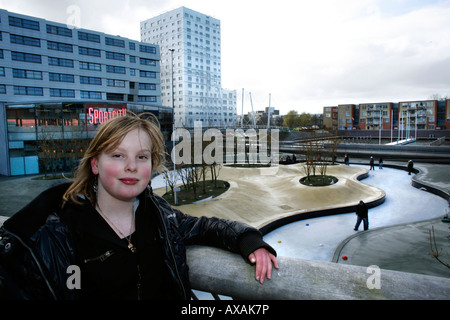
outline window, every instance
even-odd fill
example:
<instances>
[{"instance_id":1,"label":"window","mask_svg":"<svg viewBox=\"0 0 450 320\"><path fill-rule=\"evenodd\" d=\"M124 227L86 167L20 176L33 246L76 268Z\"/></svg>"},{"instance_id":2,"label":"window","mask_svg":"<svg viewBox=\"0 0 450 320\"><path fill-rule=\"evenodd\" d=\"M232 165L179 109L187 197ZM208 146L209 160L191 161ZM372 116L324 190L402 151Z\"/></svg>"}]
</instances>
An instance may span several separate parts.
<instances>
[{"instance_id":1,"label":"window","mask_svg":"<svg viewBox=\"0 0 450 320\"><path fill-rule=\"evenodd\" d=\"M112 87L123 87L124 89L125 85L125 81L121 80L108 79L106 80L107 82L107 86Z\"/></svg>"},{"instance_id":2,"label":"window","mask_svg":"<svg viewBox=\"0 0 450 320\"><path fill-rule=\"evenodd\" d=\"M119 101L123 101L124 99L124 94L111 93L107 93L107 100Z\"/></svg>"},{"instance_id":3,"label":"window","mask_svg":"<svg viewBox=\"0 0 450 320\"><path fill-rule=\"evenodd\" d=\"M14 95L26 95L39 96L43 96L43 88L35 87L18 86L14 86Z\"/></svg>"},{"instance_id":4,"label":"window","mask_svg":"<svg viewBox=\"0 0 450 320\"><path fill-rule=\"evenodd\" d=\"M49 74L49 79L50 81L59 82L63 82L74 83L74 75L68 74L50 73Z\"/></svg>"},{"instance_id":5,"label":"window","mask_svg":"<svg viewBox=\"0 0 450 320\"><path fill-rule=\"evenodd\" d=\"M140 77L151 78L156 78L156 72L146 71L142 71L141 69L140 73Z\"/></svg>"},{"instance_id":6,"label":"window","mask_svg":"<svg viewBox=\"0 0 450 320\"><path fill-rule=\"evenodd\" d=\"M33 79L42 80L42 72L38 71L27 70L17 69L13 69L13 76L14 78Z\"/></svg>"},{"instance_id":7,"label":"window","mask_svg":"<svg viewBox=\"0 0 450 320\"><path fill-rule=\"evenodd\" d=\"M0 94L6 94L6 86L4 85L0 85Z\"/></svg>"},{"instance_id":8,"label":"window","mask_svg":"<svg viewBox=\"0 0 450 320\"><path fill-rule=\"evenodd\" d=\"M139 49L141 53L142 52L156 54L156 48L152 46L143 45L139 45Z\"/></svg>"},{"instance_id":9,"label":"window","mask_svg":"<svg viewBox=\"0 0 450 320\"><path fill-rule=\"evenodd\" d=\"M156 84L146 83L139 83L139 90L156 90Z\"/></svg>"},{"instance_id":10,"label":"window","mask_svg":"<svg viewBox=\"0 0 450 320\"><path fill-rule=\"evenodd\" d=\"M80 69L85 70L101 71L101 64L96 63L82 62L80 60L79 65L80 63Z\"/></svg>"},{"instance_id":11,"label":"window","mask_svg":"<svg viewBox=\"0 0 450 320\"><path fill-rule=\"evenodd\" d=\"M156 66L156 62L157 62L156 60L141 58L140 59L140 63L141 65L145 65Z\"/></svg>"},{"instance_id":12,"label":"window","mask_svg":"<svg viewBox=\"0 0 450 320\"><path fill-rule=\"evenodd\" d=\"M86 55L90 56L101 57L101 51L99 49L95 49L86 47L79 47L79 54L82 55Z\"/></svg>"},{"instance_id":13,"label":"window","mask_svg":"<svg viewBox=\"0 0 450 320\"><path fill-rule=\"evenodd\" d=\"M61 58L52 57L48 57L48 61L49 65L56 66L64 67L68 67L72 68L74 67L74 63L73 60Z\"/></svg>"},{"instance_id":14,"label":"window","mask_svg":"<svg viewBox=\"0 0 450 320\"><path fill-rule=\"evenodd\" d=\"M33 30L40 31L39 21L36 21L9 16L9 25L11 26L24 28Z\"/></svg>"},{"instance_id":15,"label":"window","mask_svg":"<svg viewBox=\"0 0 450 320\"><path fill-rule=\"evenodd\" d=\"M11 52L13 62L14 61L20 61L34 63L42 63L41 60L41 56L39 55L27 53L17 52Z\"/></svg>"},{"instance_id":16,"label":"window","mask_svg":"<svg viewBox=\"0 0 450 320\"><path fill-rule=\"evenodd\" d=\"M78 39L81 40L93 42L100 43L100 37L99 35L85 32L79 31L78 34Z\"/></svg>"},{"instance_id":17,"label":"window","mask_svg":"<svg viewBox=\"0 0 450 320\"><path fill-rule=\"evenodd\" d=\"M125 61L125 54L113 52L106 51L106 58L109 59L124 61Z\"/></svg>"},{"instance_id":18,"label":"window","mask_svg":"<svg viewBox=\"0 0 450 320\"><path fill-rule=\"evenodd\" d=\"M72 30L68 28L57 26L47 24L46 27L47 33L52 34L69 37L72 37Z\"/></svg>"},{"instance_id":19,"label":"window","mask_svg":"<svg viewBox=\"0 0 450 320\"><path fill-rule=\"evenodd\" d=\"M119 47L125 48L125 41L123 40L117 39L106 37L105 38L105 44L108 45Z\"/></svg>"},{"instance_id":20,"label":"window","mask_svg":"<svg viewBox=\"0 0 450 320\"><path fill-rule=\"evenodd\" d=\"M157 100L156 96L138 96L138 102L157 102Z\"/></svg>"},{"instance_id":21,"label":"window","mask_svg":"<svg viewBox=\"0 0 450 320\"><path fill-rule=\"evenodd\" d=\"M10 35L10 42L16 44L25 45L29 46L40 47L40 39L29 37L11 34Z\"/></svg>"},{"instance_id":22,"label":"window","mask_svg":"<svg viewBox=\"0 0 450 320\"><path fill-rule=\"evenodd\" d=\"M97 85L101 85L102 83L102 79L97 77L92 77L80 76L80 83L82 84Z\"/></svg>"},{"instance_id":23,"label":"window","mask_svg":"<svg viewBox=\"0 0 450 320\"><path fill-rule=\"evenodd\" d=\"M71 44L60 43L58 42L47 41L47 47L49 50L53 50L67 52L73 52L73 48Z\"/></svg>"},{"instance_id":24,"label":"window","mask_svg":"<svg viewBox=\"0 0 450 320\"><path fill-rule=\"evenodd\" d=\"M80 93L80 97L83 99L101 99L101 92L89 91L81 91Z\"/></svg>"},{"instance_id":25,"label":"window","mask_svg":"<svg viewBox=\"0 0 450 320\"><path fill-rule=\"evenodd\" d=\"M131 50L135 50L135 43L130 42L129 45L129 49Z\"/></svg>"},{"instance_id":26,"label":"window","mask_svg":"<svg viewBox=\"0 0 450 320\"><path fill-rule=\"evenodd\" d=\"M67 97L74 98L75 96L75 91L71 89L56 89L50 88L50 96L53 97Z\"/></svg>"},{"instance_id":27,"label":"window","mask_svg":"<svg viewBox=\"0 0 450 320\"><path fill-rule=\"evenodd\" d=\"M109 73L115 73L122 74L126 74L126 70L125 67L113 66L106 65L106 71Z\"/></svg>"}]
</instances>

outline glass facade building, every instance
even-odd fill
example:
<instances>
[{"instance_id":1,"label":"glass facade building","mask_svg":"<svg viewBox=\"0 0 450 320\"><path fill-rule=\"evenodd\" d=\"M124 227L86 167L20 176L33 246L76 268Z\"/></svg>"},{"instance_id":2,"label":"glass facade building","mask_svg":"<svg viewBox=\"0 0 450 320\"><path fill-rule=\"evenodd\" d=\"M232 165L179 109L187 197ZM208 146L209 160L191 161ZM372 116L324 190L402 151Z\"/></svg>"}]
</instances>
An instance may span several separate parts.
<instances>
[{"instance_id":1,"label":"glass facade building","mask_svg":"<svg viewBox=\"0 0 450 320\"><path fill-rule=\"evenodd\" d=\"M0 169L2 175L18 175L63 172L69 172L74 170L92 138L101 123L110 118L124 115L128 110L137 113L148 112L154 114L159 120L167 144L171 139L173 116L171 108L127 103L122 104L102 102L88 102L75 101L71 102L42 102L26 104L8 104L3 106L4 116L6 127L3 131L5 139L2 139L2 158Z\"/></svg>"},{"instance_id":2,"label":"glass facade building","mask_svg":"<svg viewBox=\"0 0 450 320\"><path fill-rule=\"evenodd\" d=\"M20 175L73 170L100 123L109 118L122 115L128 111L153 113L158 117L167 140L169 140L172 129L173 109L161 105L160 57L159 46L91 30L71 28L66 25L41 19L0 10L0 175Z\"/></svg>"}]
</instances>

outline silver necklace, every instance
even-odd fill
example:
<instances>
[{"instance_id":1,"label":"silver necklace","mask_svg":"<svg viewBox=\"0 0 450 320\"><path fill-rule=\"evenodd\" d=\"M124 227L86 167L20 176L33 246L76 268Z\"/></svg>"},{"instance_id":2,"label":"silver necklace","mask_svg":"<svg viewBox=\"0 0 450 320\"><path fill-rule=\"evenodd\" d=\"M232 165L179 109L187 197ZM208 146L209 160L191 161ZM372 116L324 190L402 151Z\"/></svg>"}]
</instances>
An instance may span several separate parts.
<instances>
[{"instance_id":1,"label":"silver necklace","mask_svg":"<svg viewBox=\"0 0 450 320\"><path fill-rule=\"evenodd\" d=\"M110 225L115 230L121 235L121 237L126 239L128 243L128 248L131 252L135 253L137 250L137 248L132 244L131 239L131 234L133 226L135 222L134 215L134 205L133 203L132 212L132 221L130 227L130 233L128 237L125 237L124 235L114 224L102 211L99 205L97 204L98 211L100 214Z\"/></svg>"}]
</instances>

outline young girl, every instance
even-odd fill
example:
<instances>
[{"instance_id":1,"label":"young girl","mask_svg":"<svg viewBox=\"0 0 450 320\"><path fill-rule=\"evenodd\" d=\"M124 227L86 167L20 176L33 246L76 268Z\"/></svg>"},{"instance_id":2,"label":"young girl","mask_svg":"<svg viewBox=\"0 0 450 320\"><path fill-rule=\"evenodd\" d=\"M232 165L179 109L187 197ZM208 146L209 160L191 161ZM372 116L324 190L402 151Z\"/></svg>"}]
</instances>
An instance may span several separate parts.
<instances>
[{"instance_id":1,"label":"young girl","mask_svg":"<svg viewBox=\"0 0 450 320\"><path fill-rule=\"evenodd\" d=\"M194 244L215 246L238 253L256 265L255 278L262 283L266 277L270 280L272 267L278 268L275 251L263 241L260 231L241 223L224 219L188 216L173 208L163 199L152 193L151 182L152 171L163 169L164 140L155 117L146 118L129 113L125 116L108 120L101 126L81 161L73 182L63 184L45 191L24 208L4 223L0 233L0 274L6 283L0 291L0 296L31 299L190 299L190 290L185 246ZM78 288L71 282L69 270L78 270L81 277Z\"/></svg>"}]
</instances>

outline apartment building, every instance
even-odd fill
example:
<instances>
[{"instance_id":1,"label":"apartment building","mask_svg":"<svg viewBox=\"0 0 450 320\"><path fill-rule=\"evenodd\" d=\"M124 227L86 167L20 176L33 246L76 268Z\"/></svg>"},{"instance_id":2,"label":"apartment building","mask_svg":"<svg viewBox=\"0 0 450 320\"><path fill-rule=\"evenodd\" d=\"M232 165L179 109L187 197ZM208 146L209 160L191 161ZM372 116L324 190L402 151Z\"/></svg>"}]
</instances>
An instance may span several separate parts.
<instances>
[{"instance_id":1,"label":"apartment building","mask_svg":"<svg viewBox=\"0 0 450 320\"><path fill-rule=\"evenodd\" d=\"M381 125L381 129L384 130L390 129L393 119L393 108L394 104L390 102L388 103L367 103L359 105L359 128L363 130L379 130Z\"/></svg>"},{"instance_id":2,"label":"apartment building","mask_svg":"<svg viewBox=\"0 0 450 320\"><path fill-rule=\"evenodd\" d=\"M324 107L323 116L323 123L324 127L335 130L337 130L338 126L338 107L336 106L326 106L328 107Z\"/></svg>"},{"instance_id":3,"label":"apartment building","mask_svg":"<svg viewBox=\"0 0 450 320\"><path fill-rule=\"evenodd\" d=\"M158 44L161 51L161 86L162 104L174 108L174 118L176 127L193 127L195 121L201 121L204 127L223 127L235 125L237 116L236 103L230 103L229 96L236 96L236 91L223 89L221 75L221 27L220 20L184 7L176 9L141 22L141 41Z\"/></svg>"},{"instance_id":4,"label":"apartment building","mask_svg":"<svg viewBox=\"0 0 450 320\"><path fill-rule=\"evenodd\" d=\"M110 117L122 115L128 110L139 112L147 111L155 114L160 119L164 133L170 137L172 122L172 108L162 107L160 83L159 46L141 42L92 30L72 28L60 23L0 10L0 175L16 175L41 173L50 170L69 170L73 169L82 153L86 141L93 136L99 124ZM74 141L78 141L76 145L71 145Z\"/></svg>"},{"instance_id":5,"label":"apartment building","mask_svg":"<svg viewBox=\"0 0 450 320\"><path fill-rule=\"evenodd\" d=\"M436 129L437 125L438 100L429 100L427 101L415 101L399 102L399 126L404 128L408 130L425 129L432 130Z\"/></svg>"},{"instance_id":6,"label":"apartment building","mask_svg":"<svg viewBox=\"0 0 450 320\"><path fill-rule=\"evenodd\" d=\"M450 99L445 100L423 100L396 102L373 103L353 104L344 104L336 106L328 106L323 108L324 126L329 129L338 130L403 130L408 137L413 132L417 132L417 130L450 130Z\"/></svg>"},{"instance_id":7,"label":"apartment building","mask_svg":"<svg viewBox=\"0 0 450 320\"><path fill-rule=\"evenodd\" d=\"M358 106L350 104L345 104L343 105L338 105L337 109L338 111L338 129L341 130L352 130L357 123L358 117Z\"/></svg>"}]
</instances>

